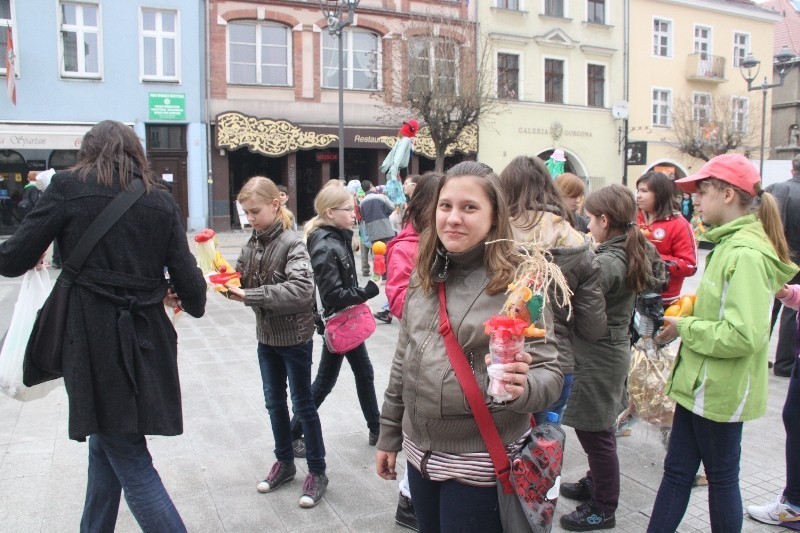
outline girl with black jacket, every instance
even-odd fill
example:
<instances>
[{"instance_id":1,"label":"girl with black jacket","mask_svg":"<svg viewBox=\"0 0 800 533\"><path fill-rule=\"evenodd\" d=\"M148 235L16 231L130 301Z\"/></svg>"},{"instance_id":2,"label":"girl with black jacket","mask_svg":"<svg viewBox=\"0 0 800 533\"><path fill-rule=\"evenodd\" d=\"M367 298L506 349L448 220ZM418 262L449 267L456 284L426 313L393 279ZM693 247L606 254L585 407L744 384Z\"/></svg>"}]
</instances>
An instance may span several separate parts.
<instances>
[{"instance_id":1,"label":"girl with black jacket","mask_svg":"<svg viewBox=\"0 0 800 533\"><path fill-rule=\"evenodd\" d=\"M317 216L306 224L307 245L325 317L329 317L347 307L363 303L379 294L379 287L370 280L364 288L358 286L356 265L352 249L353 226L355 222L354 203L353 197L338 180L331 180L316 196L314 205ZM343 359L347 359L354 374L359 402L369 430L369 444L374 446L377 441L380 426L378 405L374 385L374 373L365 344L363 343L351 351L341 354L332 353L324 343L317 374L312 386L315 403L319 407L334 387L340 371ZM302 437L302 430L296 416L293 422L293 437L296 441ZM302 453L302 446L295 448L296 452Z\"/></svg>"}]
</instances>

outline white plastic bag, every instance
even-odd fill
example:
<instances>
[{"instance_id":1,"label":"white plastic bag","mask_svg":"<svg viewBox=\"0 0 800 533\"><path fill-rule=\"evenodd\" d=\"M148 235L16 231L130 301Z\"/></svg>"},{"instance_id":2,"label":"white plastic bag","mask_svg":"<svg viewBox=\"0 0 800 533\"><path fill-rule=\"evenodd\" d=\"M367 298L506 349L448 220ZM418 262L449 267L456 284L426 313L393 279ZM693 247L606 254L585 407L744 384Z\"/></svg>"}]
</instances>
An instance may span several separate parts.
<instances>
[{"instance_id":1,"label":"white plastic bag","mask_svg":"<svg viewBox=\"0 0 800 533\"><path fill-rule=\"evenodd\" d=\"M2 348L0 352L0 392L20 401L29 401L44 397L51 391L64 384L62 379L53 380L30 388L23 385L23 363L25 351L37 313L42 306L52 290L52 284L46 267L39 270L32 269L24 275L20 291L9 328L2 340Z\"/></svg>"}]
</instances>

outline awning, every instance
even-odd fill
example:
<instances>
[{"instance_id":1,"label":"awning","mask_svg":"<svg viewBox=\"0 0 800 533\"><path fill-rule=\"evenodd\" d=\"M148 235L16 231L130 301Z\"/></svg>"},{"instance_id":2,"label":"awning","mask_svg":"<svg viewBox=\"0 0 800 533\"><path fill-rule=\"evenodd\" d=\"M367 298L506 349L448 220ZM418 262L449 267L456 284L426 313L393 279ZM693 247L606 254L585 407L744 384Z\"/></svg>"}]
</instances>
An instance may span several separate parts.
<instances>
[{"instance_id":1,"label":"awning","mask_svg":"<svg viewBox=\"0 0 800 533\"><path fill-rule=\"evenodd\" d=\"M0 122L0 149L5 150L35 149L56 150L75 150L79 149L84 135L93 125L34 124L12 124Z\"/></svg>"}]
</instances>

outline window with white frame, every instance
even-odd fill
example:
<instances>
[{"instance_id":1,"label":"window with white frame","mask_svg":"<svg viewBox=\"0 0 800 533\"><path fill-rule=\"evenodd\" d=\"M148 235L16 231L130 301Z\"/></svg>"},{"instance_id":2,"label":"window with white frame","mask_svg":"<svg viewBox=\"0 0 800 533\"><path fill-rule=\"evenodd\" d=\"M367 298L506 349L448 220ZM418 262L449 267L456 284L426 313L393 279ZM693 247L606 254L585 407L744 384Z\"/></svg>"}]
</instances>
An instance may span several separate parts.
<instances>
[{"instance_id":1,"label":"window with white frame","mask_svg":"<svg viewBox=\"0 0 800 533\"><path fill-rule=\"evenodd\" d=\"M521 8L520 4L520 0L496 0L496 7L502 9L516 10L520 10Z\"/></svg>"},{"instance_id":2,"label":"window with white frame","mask_svg":"<svg viewBox=\"0 0 800 533\"><path fill-rule=\"evenodd\" d=\"M652 89L652 124L655 126L671 126L672 91L670 89Z\"/></svg>"},{"instance_id":3,"label":"window with white frame","mask_svg":"<svg viewBox=\"0 0 800 533\"><path fill-rule=\"evenodd\" d=\"M692 119L695 124L699 126L703 126L708 123L711 118L711 95L707 93L694 92L692 96Z\"/></svg>"},{"instance_id":4,"label":"window with white frame","mask_svg":"<svg viewBox=\"0 0 800 533\"><path fill-rule=\"evenodd\" d=\"M18 40L16 37L16 29L13 23L11 11L11 0L0 0L0 50L2 61L0 61L0 73L6 74L6 63L5 59L8 53L7 46L7 37L8 33L6 28L11 28L12 34L12 38L14 42L15 52L18 56Z\"/></svg>"},{"instance_id":5,"label":"window with white frame","mask_svg":"<svg viewBox=\"0 0 800 533\"><path fill-rule=\"evenodd\" d=\"M378 90L380 86L380 40L377 34L363 30L347 29L342 33L344 62L344 87L348 89L369 90ZM339 84L338 51L338 37L331 35L328 31L323 31L322 60L322 87L331 88L338 88Z\"/></svg>"},{"instance_id":6,"label":"window with white frame","mask_svg":"<svg viewBox=\"0 0 800 533\"><path fill-rule=\"evenodd\" d=\"M591 107L605 107L605 68L603 65L589 64L587 67L587 105Z\"/></svg>"},{"instance_id":7,"label":"window with white frame","mask_svg":"<svg viewBox=\"0 0 800 533\"><path fill-rule=\"evenodd\" d=\"M734 35L733 63L736 68L740 67L750 50L750 35L746 33L735 32Z\"/></svg>"},{"instance_id":8,"label":"window with white frame","mask_svg":"<svg viewBox=\"0 0 800 533\"><path fill-rule=\"evenodd\" d=\"M694 41L693 48L695 54L700 54L700 60L707 60L711 52L711 28L703 26L694 26Z\"/></svg>"},{"instance_id":9,"label":"window with white frame","mask_svg":"<svg viewBox=\"0 0 800 533\"><path fill-rule=\"evenodd\" d=\"M99 5L95 4L67 2L60 2L60 26L61 36L60 40L61 56L61 75L69 77L87 77L96 78L100 77L101 61L101 49Z\"/></svg>"},{"instance_id":10,"label":"window with white frame","mask_svg":"<svg viewBox=\"0 0 800 533\"><path fill-rule=\"evenodd\" d=\"M520 94L519 87L519 54L497 53L497 97L501 99L518 99Z\"/></svg>"},{"instance_id":11,"label":"window with white frame","mask_svg":"<svg viewBox=\"0 0 800 533\"><path fill-rule=\"evenodd\" d=\"M545 15L549 16L558 17L564 17L564 0L545 0Z\"/></svg>"},{"instance_id":12,"label":"window with white frame","mask_svg":"<svg viewBox=\"0 0 800 533\"><path fill-rule=\"evenodd\" d=\"M281 86L291 85L291 74L290 64L291 52L291 32L287 26L269 22L236 21L228 23L228 82L234 84L251 84Z\"/></svg>"},{"instance_id":13,"label":"window with white frame","mask_svg":"<svg viewBox=\"0 0 800 533\"><path fill-rule=\"evenodd\" d=\"M671 57L672 53L671 46L671 21L660 19L654 19L653 30L653 55L661 57Z\"/></svg>"},{"instance_id":14,"label":"window with white frame","mask_svg":"<svg viewBox=\"0 0 800 533\"><path fill-rule=\"evenodd\" d=\"M605 0L587 0L587 21L592 23L601 24L605 24L606 20L605 13Z\"/></svg>"},{"instance_id":15,"label":"window with white frame","mask_svg":"<svg viewBox=\"0 0 800 533\"><path fill-rule=\"evenodd\" d=\"M430 92L440 94L457 93L459 89L458 79L457 75L459 62L459 46L453 41L444 39L416 40L411 39L409 46L409 76L410 90L423 93Z\"/></svg>"},{"instance_id":16,"label":"window with white frame","mask_svg":"<svg viewBox=\"0 0 800 533\"><path fill-rule=\"evenodd\" d=\"M145 80L154 80L177 81L179 77L179 38L178 15L177 11L142 8L141 13L140 40L140 57L141 77Z\"/></svg>"},{"instance_id":17,"label":"window with white frame","mask_svg":"<svg viewBox=\"0 0 800 533\"><path fill-rule=\"evenodd\" d=\"M555 59L545 59L545 74L544 78L545 84L545 102L554 103L564 103L564 61Z\"/></svg>"},{"instance_id":18,"label":"window with white frame","mask_svg":"<svg viewBox=\"0 0 800 533\"><path fill-rule=\"evenodd\" d=\"M745 133L748 126L748 121L749 99L746 97L732 97L731 102L731 126L734 132Z\"/></svg>"}]
</instances>

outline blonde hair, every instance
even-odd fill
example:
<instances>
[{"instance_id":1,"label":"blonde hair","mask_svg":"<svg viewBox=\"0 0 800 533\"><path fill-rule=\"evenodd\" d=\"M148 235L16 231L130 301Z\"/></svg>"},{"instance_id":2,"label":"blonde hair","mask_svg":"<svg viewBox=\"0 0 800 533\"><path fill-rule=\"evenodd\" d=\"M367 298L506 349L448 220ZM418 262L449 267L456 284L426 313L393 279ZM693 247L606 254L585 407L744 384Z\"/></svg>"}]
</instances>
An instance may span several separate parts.
<instances>
[{"instance_id":1,"label":"blonde hair","mask_svg":"<svg viewBox=\"0 0 800 533\"><path fill-rule=\"evenodd\" d=\"M556 177L554 182L556 186L564 196L566 198L576 198L585 195L585 182L579 177L572 173L563 173Z\"/></svg>"},{"instance_id":2,"label":"blonde hair","mask_svg":"<svg viewBox=\"0 0 800 533\"><path fill-rule=\"evenodd\" d=\"M252 198L256 198L268 204L280 199L280 194L276 184L271 179L261 176L253 176L244 185L237 196L237 201L241 203ZM284 230L292 228L293 216L291 212L279 203L277 215L281 222Z\"/></svg>"},{"instance_id":3,"label":"blonde hair","mask_svg":"<svg viewBox=\"0 0 800 533\"><path fill-rule=\"evenodd\" d=\"M335 209L347 201L354 202L354 198L346 189L340 180L330 180L319 191L314 200L314 208L316 215L305 224L305 228L304 237L307 239L310 234L321 226L332 224L322 215L329 209Z\"/></svg>"},{"instance_id":4,"label":"blonde hair","mask_svg":"<svg viewBox=\"0 0 800 533\"><path fill-rule=\"evenodd\" d=\"M755 197L746 191L727 182L716 178L710 178L699 182L698 187L707 184L719 190L731 188L737 196L740 206L756 214L763 226L766 234L780 260L785 263L791 263L788 244L785 235L782 221L777 203L773 195L762 190L759 183L754 183L754 188L760 201L754 202Z\"/></svg>"},{"instance_id":5,"label":"blonde hair","mask_svg":"<svg viewBox=\"0 0 800 533\"><path fill-rule=\"evenodd\" d=\"M517 266L522 260L514 245L507 203L497 183L498 178L491 168L481 163L470 161L464 161L451 168L440 181L437 192L434 197L435 201L428 213L429 220L428 227L421 233L418 252L417 269L419 285L425 293L430 293L434 289L433 267L437 252L441 245L436 229L436 218L438 199L445 184L452 179L466 177L475 179L486 194L492 207L492 227L484 242L497 241L484 251L483 265L490 279L486 289L488 294L503 293L514 279Z\"/></svg>"}]
</instances>

